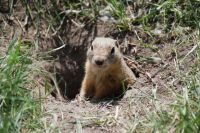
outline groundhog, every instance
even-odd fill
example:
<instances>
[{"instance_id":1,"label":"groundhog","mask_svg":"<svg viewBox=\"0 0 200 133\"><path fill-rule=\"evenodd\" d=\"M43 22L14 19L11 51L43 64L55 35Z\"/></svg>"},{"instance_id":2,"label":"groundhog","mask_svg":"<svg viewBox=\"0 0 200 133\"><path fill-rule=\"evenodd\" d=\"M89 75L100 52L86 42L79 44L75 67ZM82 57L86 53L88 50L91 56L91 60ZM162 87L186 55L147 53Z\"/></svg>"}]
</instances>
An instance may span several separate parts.
<instances>
[{"instance_id":1,"label":"groundhog","mask_svg":"<svg viewBox=\"0 0 200 133\"><path fill-rule=\"evenodd\" d=\"M126 64L121 53L120 52L116 43L116 40L109 38L102 37L98 37L96 38L95 38L87 52L87 60L85 64L85 75L83 80L82 83L80 91L80 97L83 98L91 98L95 100L103 99L120 93L124 91L130 83L132 85L136 80L135 76L131 70Z\"/></svg>"}]
</instances>

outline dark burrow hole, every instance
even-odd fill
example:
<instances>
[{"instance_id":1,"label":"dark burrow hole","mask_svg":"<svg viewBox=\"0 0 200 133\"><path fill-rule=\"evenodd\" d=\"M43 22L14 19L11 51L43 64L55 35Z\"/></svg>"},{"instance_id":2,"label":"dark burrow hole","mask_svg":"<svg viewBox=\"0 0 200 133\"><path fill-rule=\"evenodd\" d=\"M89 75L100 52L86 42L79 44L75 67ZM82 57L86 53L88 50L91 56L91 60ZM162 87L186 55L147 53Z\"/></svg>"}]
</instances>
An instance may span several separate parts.
<instances>
[{"instance_id":1,"label":"dark burrow hole","mask_svg":"<svg viewBox=\"0 0 200 133\"><path fill-rule=\"evenodd\" d=\"M65 47L60 49L55 52L54 51L51 55L53 59L53 62L51 62L51 67L50 72L54 73L56 78L57 83L61 94L64 98L69 100L75 98L78 93L79 93L81 85L84 75L84 67L86 59L86 53L87 49L92 42L95 37L99 36L110 37L122 40L125 36L125 33L123 37L119 32L119 36L113 35L110 33L112 32L109 24L105 25L102 25L102 23L98 23L94 21L85 22L85 26L80 28L81 27L74 26L70 21L66 21L66 22L61 29L62 29L53 39L53 43L51 47L52 49L58 48L65 44ZM56 90L52 92L53 97L57 97L57 92ZM53 82L51 84L55 85ZM62 40L60 38L61 36Z\"/></svg>"},{"instance_id":2,"label":"dark burrow hole","mask_svg":"<svg viewBox=\"0 0 200 133\"><path fill-rule=\"evenodd\" d=\"M72 23L67 22L63 28L61 32L60 31L59 36L54 37L54 42L56 42L55 48L56 47L57 48L65 44L65 47L57 51L52 54L54 61L52 67L54 68L50 69L55 73L56 80L62 96L67 99L73 99L79 92L84 75L84 66L86 58L86 53L88 45L91 44L92 40L93 40L97 33L96 28L96 23L92 22L91 23L87 23L84 28L81 28L73 26ZM53 91L52 94L53 96L57 96L57 91ZM58 37L62 37L62 40Z\"/></svg>"}]
</instances>

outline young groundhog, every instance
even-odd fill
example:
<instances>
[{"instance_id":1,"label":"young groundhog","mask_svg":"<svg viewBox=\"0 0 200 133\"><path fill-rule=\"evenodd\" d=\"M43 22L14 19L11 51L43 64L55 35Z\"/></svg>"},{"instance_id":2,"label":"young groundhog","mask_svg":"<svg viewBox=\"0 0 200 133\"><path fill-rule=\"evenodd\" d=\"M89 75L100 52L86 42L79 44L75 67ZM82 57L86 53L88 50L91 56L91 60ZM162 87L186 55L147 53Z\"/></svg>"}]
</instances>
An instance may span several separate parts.
<instances>
[{"instance_id":1,"label":"young groundhog","mask_svg":"<svg viewBox=\"0 0 200 133\"><path fill-rule=\"evenodd\" d=\"M97 100L101 99L123 92L123 89L127 87L128 84L133 84L136 80L135 76L131 70L126 64L121 54L116 45L116 40L111 39L111 38L110 38L99 37L95 38L87 52L87 60L85 66L85 76L82 82L80 93L81 98L85 97L87 98L91 98Z\"/></svg>"}]
</instances>

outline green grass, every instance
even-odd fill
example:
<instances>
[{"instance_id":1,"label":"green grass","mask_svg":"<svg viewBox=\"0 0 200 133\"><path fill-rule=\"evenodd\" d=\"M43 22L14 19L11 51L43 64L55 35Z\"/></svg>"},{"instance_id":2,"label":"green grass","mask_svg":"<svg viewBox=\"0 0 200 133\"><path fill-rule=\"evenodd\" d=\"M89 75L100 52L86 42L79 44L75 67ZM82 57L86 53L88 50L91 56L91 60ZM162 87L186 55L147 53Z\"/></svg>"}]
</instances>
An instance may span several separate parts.
<instances>
[{"instance_id":1,"label":"green grass","mask_svg":"<svg viewBox=\"0 0 200 133\"><path fill-rule=\"evenodd\" d=\"M126 7L124 3L120 0L121 1L113 0L108 0L106 1L108 5L110 8L110 10L109 10L111 14L117 21L116 25L119 30L122 31L131 30L132 26L131 27L133 19L128 16L125 11L126 11Z\"/></svg>"},{"instance_id":2,"label":"green grass","mask_svg":"<svg viewBox=\"0 0 200 133\"><path fill-rule=\"evenodd\" d=\"M191 67L193 68L189 70L184 74L182 74L183 80L185 84L182 89L182 93L181 94L177 94L176 102L173 106L176 110L179 116L179 121L175 124L177 124L177 131L179 132L183 132L187 133L192 132L200 132L200 94L199 96L200 88L199 90L200 82L200 74L199 67L200 69L199 62L199 49L200 51L199 43L194 45L198 45L196 49L194 50L195 56L195 60L194 64L197 64Z\"/></svg>"},{"instance_id":3,"label":"green grass","mask_svg":"<svg viewBox=\"0 0 200 133\"><path fill-rule=\"evenodd\" d=\"M30 76L29 74L32 70L31 71L30 67L32 63L30 52L26 47L26 51L24 53L22 48L26 46L27 45L22 42L22 40L15 37L11 41L7 47L6 56L0 60L0 106L1 104L0 111L0 132L4 133L17 132L21 132L23 131L28 132L32 131L36 128L42 128L42 124L40 120L40 118L42 115L42 109L39 101L34 100L30 93L31 91L29 87L29 83L34 82L29 80Z\"/></svg>"},{"instance_id":4,"label":"green grass","mask_svg":"<svg viewBox=\"0 0 200 133\"><path fill-rule=\"evenodd\" d=\"M182 83L182 84L179 88L178 87L179 91L175 91L175 88L170 88L172 93L172 97L174 97L174 99L172 103L170 103L168 109L162 109L163 106L160 104L158 105L160 109L154 110L156 111L152 113L154 114L149 114L150 118L149 124L151 124L151 128L156 132L174 132L189 133L191 132L196 133L200 132L200 78L200 66L199 62L200 57L199 56L200 52L198 32L195 32L190 35L191 36L193 40L188 39L184 40L185 42L190 41L188 42L192 41L194 45L192 50L187 53L187 55L193 54L194 55L194 59L192 63L190 64L191 66L184 71L180 69L185 65L187 59L186 55L183 57L178 57L176 61L177 66L177 75L179 75L179 79ZM178 47L183 47L183 45L179 45ZM178 42L181 43L183 42Z\"/></svg>"}]
</instances>

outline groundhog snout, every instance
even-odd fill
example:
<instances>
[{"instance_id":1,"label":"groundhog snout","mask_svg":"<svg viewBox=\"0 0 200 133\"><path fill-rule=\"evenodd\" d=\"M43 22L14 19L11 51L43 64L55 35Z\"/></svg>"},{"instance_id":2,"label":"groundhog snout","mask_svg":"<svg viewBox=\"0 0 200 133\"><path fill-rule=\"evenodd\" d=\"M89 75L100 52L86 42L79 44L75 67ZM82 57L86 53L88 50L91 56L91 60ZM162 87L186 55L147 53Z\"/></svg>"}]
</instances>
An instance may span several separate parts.
<instances>
[{"instance_id":1,"label":"groundhog snout","mask_svg":"<svg viewBox=\"0 0 200 133\"><path fill-rule=\"evenodd\" d=\"M102 66L104 64L104 60L102 59L97 59L96 61L95 59L95 64L99 66Z\"/></svg>"}]
</instances>

